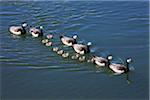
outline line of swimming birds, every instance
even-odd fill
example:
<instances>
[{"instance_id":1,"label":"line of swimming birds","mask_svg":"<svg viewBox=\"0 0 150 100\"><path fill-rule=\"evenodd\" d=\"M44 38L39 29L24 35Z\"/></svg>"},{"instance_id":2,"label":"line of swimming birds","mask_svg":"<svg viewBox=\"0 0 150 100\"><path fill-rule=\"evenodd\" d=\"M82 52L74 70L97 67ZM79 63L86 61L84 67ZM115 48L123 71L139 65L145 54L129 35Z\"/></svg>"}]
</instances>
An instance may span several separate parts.
<instances>
[{"instance_id":1,"label":"line of swimming birds","mask_svg":"<svg viewBox=\"0 0 150 100\"><path fill-rule=\"evenodd\" d=\"M90 62L97 65L101 67L106 67L108 68L115 73L118 74L126 73L130 71L129 67L129 63L133 62L131 58L127 58L126 61L126 65L117 63L111 63L113 56L111 55L109 55L105 58L100 56L92 55L92 57L88 59L84 55L88 53L90 53L90 46L93 44L90 42L89 41L86 45L82 43L77 43L77 35L73 35L72 37L68 37L68 36L61 35L60 37L61 43L69 47L72 47L75 52L76 52L74 56L71 56L72 59L78 59L80 61L85 61ZM17 35L22 35L27 33L25 28L28 26L26 22L23 22L22 25L18 26L10 26L9 30L12 34ZM44 36L43 33L43 27L41 26L39 27L30 27L29 32L33 37L40 37ZM52 47L52 51L57 52L58 55L60 55L65 58L69 57L69 53L67 52L66 52L58 47ZM48 40L54 39L53 38L53 34L47 34L45 40L44 38L41 42L47 46L53 46L51 41Z\"/></svg>"}]
</instances>

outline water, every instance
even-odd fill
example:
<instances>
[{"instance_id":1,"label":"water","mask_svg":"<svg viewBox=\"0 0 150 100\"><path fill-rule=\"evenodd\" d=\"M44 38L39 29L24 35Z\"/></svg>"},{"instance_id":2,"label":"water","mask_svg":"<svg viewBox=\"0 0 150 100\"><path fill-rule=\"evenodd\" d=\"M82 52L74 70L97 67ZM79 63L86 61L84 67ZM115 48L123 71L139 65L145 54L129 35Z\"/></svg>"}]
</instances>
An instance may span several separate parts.
<instances>
[{"instance_id":1,"label":"water","mask_svg":"<svg viewBox=\"0 0 150 100\"><path fill-rule=\"evenodd\" d=\"M1 96L2 100L40 100L63 99L67 100L74 99L87 99L91 100L96 99L107 99L122 100L126 99L130 100L148 100L148 60L148 50L149 46L148 39L149 34L148 29L149 26L148 21L148 1L139 2L137 1L124 1L120 2L112 1L92 1L85 2L81 1L76 1L68 2L70 1L44 2L4 2L0 1L0 19L1 23L0 27L1 53L0 57L1 67L1 81L2 85L1 90ZM126 74L119 75L115 75L107 69L99 68L92 64L84 62L82 63L76 60L66 59L59 56L55 53L51 51L51 48L45 46L41 43L40 38L33 38L29 35L21 37L16 37L11 35L8 30L10 25L17 25L24 21L28 22L30 25L35 26L43 25L45 34L53 33L55 37L53 41L59 46L61 46L58 38L61 33L71 36L73 34L78 34L79 38L78 41L86 43L92 40L92 54L100 55L105 57L109 54L113 54L115 62L122 62L128 57L132 57L133 61L131 65L132 71L128 75L128 81ZM73 51L65 47L64 47L67 51ZM128 82L129 79L130 85Z\"/></svg>"}]
</instances>

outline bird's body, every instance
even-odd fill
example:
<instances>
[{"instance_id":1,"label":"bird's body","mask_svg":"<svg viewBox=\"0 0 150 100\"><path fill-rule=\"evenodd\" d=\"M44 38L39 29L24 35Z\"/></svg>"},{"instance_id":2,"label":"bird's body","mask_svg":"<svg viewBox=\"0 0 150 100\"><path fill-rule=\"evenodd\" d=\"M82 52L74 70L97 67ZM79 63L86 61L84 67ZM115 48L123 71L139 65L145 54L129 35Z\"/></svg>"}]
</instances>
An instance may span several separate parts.
<instances>
[{"instance_id":1,"label":"bird's body","mask_svg":"<svg viewBox=\"0 0 150 100\"><path fill-rule=\"evenodd\" d=\"M80 55L77 53L76 54L71 56L71 59L78 59Z\"/></svg>"},{"instance_id":2,"label":"bird's body","mask_svg":"<svg viewBox=\"0 0 150 100\"><path fill-rule=\"evenodd\" d=\"M78 44L74 44L73 46L73 50L74 48L75 52L82 55L90 52L89 46L90 48L91 43L88 44L90 45Z\"/></svg>"},{"instance_id":3,"label":"bird's body","mask_svg":"<svg viewBox=\"0 0 150 100\"><path fill-rule=\"evenodd\" d=\"M111 63L113 64L109 65L109 68L114 72L120 74L124 73L126 71L126 67L124 65L120 64Z\"/></svg>"},{"instance_id":4,"label":"bird's body","mask_svg":"<svg viewBox=\"0 0 150 100\"><path fill-rule=\"evenodd\" d=\"M67 52L65 53L64 54L63 52L62 57L66 58L69 57L69 53Z\"/></svg>"},{"instance_id":5,"label":"bird's body","mask_svg":"<svg viewBox=\"0 0 150 100\"><path fill-rule=\"evenodd\" d=\"M77 36L75 34L73 37L61 36L60 35L60 39L63 44L68 46L72 46L72 45L77 43L76 40Z\"/></svg>"},{"instance_id":6,"label":"bird's body","mask_svg":"<svg viewBox=\"0 0 150 100\"><path fill-rule=\"evenodd\" d=\"M43 34L42 27L38 28L35 27L31 27L29 31L33 37L38 37L43 36Z\"/></svg>"},{"instance_id":7,"label":"bird's body","mask_svg":"<svg viewBox=\"0 0 150 100\"><path fill-rule=\"evenodd\" d=\"M52 51L56 52L60 49L58 47L54 47L53 46Z\"/></svg>"},{"instance_id":8,"label":"bird's body","mask_svg":"<svg viewBox=\"0 0 150 100\"><path fill-rule=\"evenodd\" d=\"M28 25L25 23L24 23L20 26L11 26L9 29L10 32L15 35L22 35L26 33L25 27Z\"/></svg>"},{"instance_id":9,"label":"bird's body","mask_svg":"<svg viewBox=\"0 0 150 100\"><path fill-rule=\"evenodd\" d=\"M79 61L83 62L84 60L85 62L86 58L85 56L81 56L77 59L79 59Z\"/></svg>"},{"instance_id":10,"label":"bird's body","mask_svg":"<svg viewBox=\"0 0 150 100\"><path fill-rule=\"evenodd\" d=\"M59 55L61 55L65 52L62 50L58 50L57 53Z\"/></svg>"},{"instance_id":11,"label":"bird's body","mask_svg":"<svg viewBox=\"0 0 150 100\"><path fill-rule=\"evenodd\" d=\"M106 66L106 63L109 61L105 58L96 56L92 58L92 62L99 66Z\"/></svg>"},{"instance_id":12,"label":"bird's body","mask_svg":"<svg viewBox=\"0 0 150 100\"><path fill-rule=\"evenodd\" d=\"M115 73L120 74L129 72L129 63L131 63L132 59L130 58L129 57L126 61L126 66L123 64L119 64L113 63L108 65L109 68Z\"/></svg>"},{"instance_id":13,"label":"bird's body","mask_svg":"<svg viewBox=\"0 0 150 100\"><path fill-rule=\"evenodd\" d=\"M52 42L48 42L44 45L48 46L52 46Z\"/></svg>"}]
</instances>

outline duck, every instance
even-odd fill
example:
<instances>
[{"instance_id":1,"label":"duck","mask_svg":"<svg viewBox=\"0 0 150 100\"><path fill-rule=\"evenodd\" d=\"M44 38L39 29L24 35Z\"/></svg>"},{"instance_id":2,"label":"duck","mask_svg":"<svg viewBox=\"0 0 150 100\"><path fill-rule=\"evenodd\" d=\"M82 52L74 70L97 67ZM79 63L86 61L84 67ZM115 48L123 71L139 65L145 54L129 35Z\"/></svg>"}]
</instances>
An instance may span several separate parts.
<instances>
[{"instance_id":1,"label":"duck","mask_svg":"<svg viewBox=\"0 0 150 100\"><path fill-rule=\"evenodd\" d=\"M112 59L112 55L108 55L107 58L97 56L93 56L91 60L91 62L101 67L107 66L110 62L108 61Z\"/></svg>"},{"instance_id":2,"label":"duck","mask_svg":"<svg viewBox=\"0 0 150 100\"><path fill-rule=\"evenodd\" d=\"M44 39L40 41L44 44L45 44L50 41L48 39Z\"/></svg>"},{"instance_id":3,"label":"duck","mask_svg":"<svg viewBox=\"0 0 150 100\"><path fill-rule=\"evenodd\" d=\"M84 60L85 62L86 58L85 56L81 56L77 59L79 59L79 61L83 62Z\"/></svg>"},{"instance_id":4,"label":"duck","mask_svg":"<svg viewBox=\"0 0 150 100\"><path fill-rule=\"evenodd\" d=\"M122 64L119 64L113 63L107 66L115 73L120 74L129 72L129 63L133 62L132 61L132 59L131 58L127 58L126 61L126 65Z\"/></svg>"},{"instance_id":5,"label":"duck","mask_svg":"<svg viewBox=\"0 0 150 100\"><path fill-rule=\"evenodd\" d=\"M78 43L77 42L76 40L78 36L77 35L73 35L73 37L70 37L61 35L60 38L61 41L64 45L71 46L74 44Z\"/></svg>"},{"instance_id":6,"label":"duck","mask_svg":"<svg viewBox=\"0 0 150 100\"><path fill-rule=\"evenodd\" d=\"M93 44L90 42L88 42L87 45L81 44L73 44L73 46L72 46L76 53L81 54L82 55L90 52L90 46Z\"/></svg>"},{"instance_id":7,"label":"duck","mask_svg":"<svg viewBox=\"0 0 150 100\"><path fill-rule=\"evenodd\" d=\"M49 34L47 35L46 36L47 39L52 39L53 37L53 35L51 34Z\"/></svg>"},{"instance_id":8,"label":"duck","mask_svg":"<svg viewBox=\"0 0 150 100\"><path fill-rule=\"evenodd\" d=\"M67 51L65 54L65 51L62 55L63 58L65 58L69 57L69 53Z\"/></svg>"},{"instance_id":9,"label":"duck","mask_svg":"<svg viewBox=\"0 0 150 100\"><path fill-rule=\"evenodd\" d=\"M29 31L33 37L38 37L43 36L43 26L38 27L40 28L32 27L31 27Z\"/></svg>"},{"instance_id":10,"label":"duck","mask_svg":"<svg viewBox=\"0 0 150 100\"><path fill-rule=\"evenodd\" d=\"M57 52L59 49L59 47L54 47L53 46L52 51Z\"/></svg>"},{"instance_id":11,"label":"duck","mask_svg":"<svg viewBox=\"0 0 150 100\"><path fill-rule=\"evenodd\" d=\"M52 46L52 42L48 42L44 45L48 46Z\"/></svg>"},{"instance_id":12,"label":"duck","mask_svg":"<svg viewBox=\"0 0 150 100\"><path fill-rule=\"evenodd\" d=\"M29 25L25 22L23 22L21 26L11 26L9 29L10 32L15 35L22 35L26 33L26 32L25 28Z\"/></svg>"},{"instance_id":13,"label":"duck","mask_svg":"<svg viewBox=\"0 0 150 100\"><path fill-rule=\"evenodd\" d=\"M71 56L71 59L78 59L80 55L77 53L76 54Z\"/></svg>"},{"instance_id":14,"label":"duck","mask_svg":"<svg viewBox=\"0 0 150 100\"><path fill-rule=\"evenodd\" d=\"M64 50L58 50L57 53L58 55L62 55L64 52Z\"/></svg>"}]
</instances>

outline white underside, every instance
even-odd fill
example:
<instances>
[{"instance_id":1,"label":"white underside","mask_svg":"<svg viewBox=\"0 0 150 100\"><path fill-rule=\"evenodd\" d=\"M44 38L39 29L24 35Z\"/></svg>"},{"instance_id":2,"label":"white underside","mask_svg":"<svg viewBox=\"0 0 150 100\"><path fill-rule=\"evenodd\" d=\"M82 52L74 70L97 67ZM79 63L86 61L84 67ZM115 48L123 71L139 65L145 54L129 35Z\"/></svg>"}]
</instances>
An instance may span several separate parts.
<instances>
[{"instance_id":1,"label":"white underside","mask_svg":"<svg viewBox=\"0 0 150 100\"><path fill-rule=\"evenodd\" d=\"M95 63L99 66L105 66L105 63L102 63L98 61L95 61Z\"/></svg>"},{"instance_id":2,"label":"white underside","mask_svg":"<svg viewBox=\"0 0 150 100\"><path fill-rule=\"evenodd\" d=\"M61 50L56 53L58 54L63 54L63 51Z\"/></svg>"},{"instance_id":3,"label":"white underside","mask_svg":"<svg viewBox=\"0 0 150 100\"><path fill-rule=\"evenodd\" d=\"M21 35L21 32L19 31L17 32L13 30L15 28L11 27L9 28L11 29L9 29L12 34L17 35Z\"/></svg>"},{"instance_id":4,"label":"white underside","mask_svg":"<svg viewBox=\"0 0 150 100\"><path fill-rule=\"evenodd\" d=\"M114 72L119 74L124 73L124 70L118 70L117 67L119 67L114 65L116 64L113 64L109 66L110 69L114 71Z\"/></svg>"},{"instance_id":5,"label":"white underside","mask_svg":"<svg viewBox=\"0 0 150 100\"><path fill-rule=\"evenodd\" d=\"M72 46L73 45L72 42L68 43L65 39L62 38L62 43L68 46Z\"/></svg>"},{"instance_id":6,"label":"white underside","mask_svg":"<svg viewBox=\"0 0 150 100\"><path fill-rule=\"evenodd\" d=\"M83 51L77 50L79 49L74 48L74 50L78 53L82 55L86 53Z\"/></svg>"},{"instance_id":7,"label":"white underside","mask_svg":"<svg viewBox=\"0 0 150 100\"><path fill-rule=\"evenodd\" d=\"M82 55L85 53L83 49L83 51L78 50L80 49L74 48L75 52L76 52Z\"/></svg>"},{"instance_id":8,"label":"white underside","mask_svg":"<svg viewBox=\"0 0 150 100\"><path fill-rule=\"evenodd\" d=\"M53 48L53 51L58 51L58 48Z\"/></svg>"},{"instance_id":9,"label":"white underside","mask_svg":"<svg viewBox=\"0 0 150 100\"><path fill-rule=\"evenodd\" d=\"M40 35L33 33L35 32L31 32L32 36L34 37L38 37Z\"/></svg>"}]
</instances>

